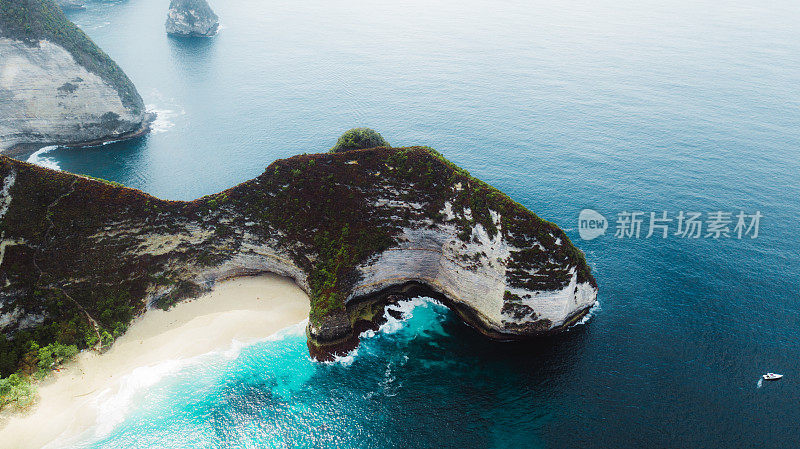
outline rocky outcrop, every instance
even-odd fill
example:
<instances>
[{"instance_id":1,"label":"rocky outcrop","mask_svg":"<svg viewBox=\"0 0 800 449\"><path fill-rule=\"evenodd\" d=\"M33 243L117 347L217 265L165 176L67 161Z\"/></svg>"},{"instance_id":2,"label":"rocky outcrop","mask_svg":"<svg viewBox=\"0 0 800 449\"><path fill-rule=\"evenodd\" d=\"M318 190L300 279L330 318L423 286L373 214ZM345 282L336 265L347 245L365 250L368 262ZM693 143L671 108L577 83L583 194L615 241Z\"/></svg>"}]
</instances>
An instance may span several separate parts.
<instances>
[{"instance_id":1,"label":"rocky outcrop","mask_svg":"<svg viewBox=\"0 0 800 449\"><path fill-rule=\"evenodd\" d=\"M216 35L219 27L219 20L217 15L213 11L206 0L171 0L166 23L166 29L168 34L179 36L208 37Z\"/></svg>"},{"instance_id":2,"label":"rocky outcrop","mask_svg":"<svg viewBox=\"0 0 800 449\"><path fill-rule=\"evenodd\" d=\"M57 144L72 146L91 145L138 135L146 131L150 118L136 89L121 69L80 30L67 20L62 11L50 0L19 0L13 2L0 0L0 112L0 151L23 147Z\"/></svg>"},{"instance_id":3,"label":"rocky outcrop","mask_svg":"<svg viewBox=\"0 0 800 449\"><path fill-rule=\"evenodd\" d=\"M109 334L120 333L133 315L149 307L162 307L206 289L219 279L271 271L294 279L312 298L308 334L313 348L338 345L356 335L359 321L376 315L374 306L391 298L425 293L440 299L473 327L491 338L511 340L560 331L582 316L595 303L597 287L582 254L559 228L537 217L499 191L474 178L426 147L380 148L332 154L304 155L274 162L262 175L224 192L189 202L163 201L135 190L0 157L0 178L4 182L0 204L3 257L0 272L0 321L3 333L27 332L45 339L60 331L59 342L92 334L90 327L96 324Z\"/></svg>"}]
</instances>

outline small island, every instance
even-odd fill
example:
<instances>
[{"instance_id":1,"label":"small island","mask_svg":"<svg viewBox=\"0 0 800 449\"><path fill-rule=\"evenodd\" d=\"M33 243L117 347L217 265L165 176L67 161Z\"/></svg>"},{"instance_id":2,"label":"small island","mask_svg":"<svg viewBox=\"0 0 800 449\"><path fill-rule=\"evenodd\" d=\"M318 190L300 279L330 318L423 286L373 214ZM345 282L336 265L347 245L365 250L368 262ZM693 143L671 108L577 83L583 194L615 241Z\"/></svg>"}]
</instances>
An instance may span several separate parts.
<instances>
[{"instance_id":1,"label":"small island","mask_svg":"<svg viewBox=\"0 0 800 449\"><path fill-rule=\"evenodd\" d=\"M166 23L166 30L169 35L184 37L210 37L217 34L219 26L219 18L211 8L206 0L171 0Z\"/></svg>"}]
</instances>

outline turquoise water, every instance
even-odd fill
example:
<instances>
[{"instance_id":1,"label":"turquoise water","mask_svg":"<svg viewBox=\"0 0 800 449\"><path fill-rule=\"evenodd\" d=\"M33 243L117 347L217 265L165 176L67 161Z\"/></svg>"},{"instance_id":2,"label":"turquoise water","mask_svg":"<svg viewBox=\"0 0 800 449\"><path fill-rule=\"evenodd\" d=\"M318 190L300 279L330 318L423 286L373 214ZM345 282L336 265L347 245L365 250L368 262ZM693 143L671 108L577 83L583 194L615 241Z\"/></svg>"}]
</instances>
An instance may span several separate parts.
<instances>
[{"instance_id":1,"label":"turquoise water","mask_svg":"<svg viewBox=\"0 0 800 449\"><path fill-rule=\"evenodd\" d=\"M104 448L195 447L346 447L375 448L396 447L425 448L437 441L447 447L476 447L503 446L513 443L533 447L541 444L535 430L551 418L536 394L521 394L513 388L496 389L495 378L509 375L507 368L520 362L479 352L475 354L467 342L457 340L461 332L443 305L423 300L414 300L395 308L404 312L403 321L391 319L378 334L366 339L355 354L333 363L319 364L308 358L303 325L293 326L264 342L196 359L154 387L143 391L133 399L136 405L125 421L108 434L108 427L94 430L100 434L86 438L91 441L78 447ZM508 406L526 410L526 421L531 427L509 436L507 428L515 422L506 416ZM447 378L463 386L462 394L454 396L448 387L431 382L433 378ZM529 378L520 372L506 380L523 381Z\"/></svg>"},{"instance_id":2,"label":"turquoise water","mask_svg":"<svg viewBox=\"0 0 800 449\"><path fill-rule=\"evenodd\" d=\"M252 0L212 2L223 23L220 35L211 40L178 41L164 36L164 0L91 1L87 10L69 15L130 74L149 106L161 113L155 131L143 139L79 151L56 149L42 156L63 169L118 181L165 198L188 199L215 192L255 176L276 158L328 149L343 130L355 126L373 126L395 145L427 144L562 228L587 254L600 286L601 308L588 323L564 335L523 344L486 342L439 306L421 307L399 332L368 338L350 364L321 365L308 362L302 336L294 335L244 348L238 358L211 355L208 362L180 368L136 394L120 419L94 447L156 446L301 447L800 447L800 357L800 108L800 6L794 2L557 2L267 2ZM596 209L613 222L621 211L761 212L764 216L757 239L616 239L611 235L580 242L577 215L584 208ZM758 377L769 370L787 375L781 382L757 386Z\"/></svg>"}]
</instances>

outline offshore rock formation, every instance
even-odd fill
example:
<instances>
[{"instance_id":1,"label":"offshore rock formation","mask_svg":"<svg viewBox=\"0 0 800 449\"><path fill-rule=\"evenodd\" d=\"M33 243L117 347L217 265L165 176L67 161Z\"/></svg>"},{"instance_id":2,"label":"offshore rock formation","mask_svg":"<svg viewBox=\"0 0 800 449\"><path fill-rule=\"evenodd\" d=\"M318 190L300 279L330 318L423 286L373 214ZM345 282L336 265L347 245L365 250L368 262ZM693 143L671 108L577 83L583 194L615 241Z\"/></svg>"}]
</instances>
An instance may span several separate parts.
<instances>
[{"instance_id":1,"label":"offshore rock formation","mask_svg":"<svg viewBox=\"0 0 800 449\"><path fill-rule=\"evenodd\" d=\"M213 11L206 0L171 0L166 23L166 29L168 34L179 36L208 37L216 35L218 30L219 24L218 16Z\"/></svg>"},{"instance_id":2,"label":"offshore rock formation","mask_svg":"<svg viewBox=\"0 0 800 449\"><path fill-rule=\"evenodd\" d=\"M0 157L0 233L0 330L7 335L20 335L43 346L51 340L91 347L96 335L119 335L134 315L150 307L163 307L207 289L217 280L268 271L293 278L310 296L309 345L313 353L350 341L362 326L379 315L380 306L397 297L425 293L440 299L477 330L494 339L513 340L559 331L582 317L595 302L597 288L583 255L558 227L541 219L494 188L474 178L427 147L383 148L297 156L272 163L261 176L220 193L189 202L159 200L140 191Z\"/></svg>"},{"instance_id":3,"label":"offshore rock formation","mask_svg":"<svg viewBox=\"0 0 800 449\"><path fill-rule=\"evenodd\" d=\"M55 144L78 146L93 144L130 137L146 132L150 118L136 89L121 69L80 30L66 18L60 8L50 0L0 0L0 104L0 152L17 147L40 146Z\"/></svg>"}]
</instances>

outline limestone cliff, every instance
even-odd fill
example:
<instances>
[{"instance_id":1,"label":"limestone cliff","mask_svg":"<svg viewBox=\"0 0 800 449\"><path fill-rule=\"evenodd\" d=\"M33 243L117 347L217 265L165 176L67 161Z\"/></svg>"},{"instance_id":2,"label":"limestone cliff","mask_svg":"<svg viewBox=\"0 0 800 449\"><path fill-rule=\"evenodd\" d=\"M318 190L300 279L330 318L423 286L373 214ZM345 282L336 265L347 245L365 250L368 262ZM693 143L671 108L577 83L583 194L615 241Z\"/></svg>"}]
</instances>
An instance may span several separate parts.
<instances>
[{"instance_id":1,"label":"limestone cliff","mask_svg":"<svg viewBox=\"0 0 800 449\"><path fill-rule=\"evenodd\" d=\"M123 71L78 28L68 20L58 6L51 0L0 0L0 104L0 152L13 148L37 145L61 144L78 146L129 137L146 131L149 118L138 92Z\"/></svg>"},{"instance_id":2,"label":"limestone cliff","mask_svg":"<svg viewBox=\"0 0 800 449\"><path fill-rule=\"evenodd\" d=\"M132 189L0 157L0 233L0 326L7 335L23 332L26 339L80 342L84 336L121 334L132 316L148 307L165 306L206 289L219 279L270 271L293 278L311 297L310 338L314 346L335 344L350 337L365 309L395 295L427 293L440 299L477 330L494 339L517 339L558 331L582 316L595 302L597 287L583 256L558 227L537 217L502 193L469 175L429 148L379 148L332 154L301 155L271 164L262 175L226 191L190 202L164 201Z\"/></svg>"},{"instance_id":3,"label":"limestone cliff","mask_svg":"<svg viewBox=\"0 0 800 449\"><path fill-rule=\"evenodd\" d=\"M171 0L166 23L166 29L168 34L180 36L208 37L216 35L219 25L218 17L213 11L206 0Z\"/></svg>"}]
</instances>

